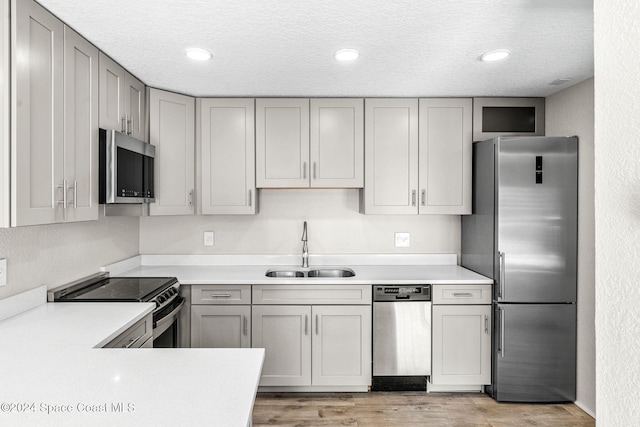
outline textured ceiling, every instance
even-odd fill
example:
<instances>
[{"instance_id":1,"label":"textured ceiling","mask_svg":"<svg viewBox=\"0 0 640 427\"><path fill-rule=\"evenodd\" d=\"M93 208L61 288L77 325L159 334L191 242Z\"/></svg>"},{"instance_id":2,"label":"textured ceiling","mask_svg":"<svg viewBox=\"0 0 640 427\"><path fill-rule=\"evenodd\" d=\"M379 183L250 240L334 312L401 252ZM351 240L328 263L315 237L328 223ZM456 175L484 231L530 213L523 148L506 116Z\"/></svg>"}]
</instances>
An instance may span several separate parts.
<instances>
[{"instance_id":1,"label":"textured ceiling","mask_svg":"<svg viewBox=\"0 0 640 427\"><path fill-rule=\"evenodd\" d=\"M593 0L309 0L37 0L43 5L150 86L197 96L545 96L593 76ZM204 47L213 52L213 58L205 63L197 63L184 57L184 49L192 46ZM513 55L498 64L478 61L481 54L493 49L509 49ZM334 51L345 47L359 49L360 57L355 63L339 63L333 58ZM549 85L556 79L572 79L560 85Z\"/></svg>"}]
</instances>

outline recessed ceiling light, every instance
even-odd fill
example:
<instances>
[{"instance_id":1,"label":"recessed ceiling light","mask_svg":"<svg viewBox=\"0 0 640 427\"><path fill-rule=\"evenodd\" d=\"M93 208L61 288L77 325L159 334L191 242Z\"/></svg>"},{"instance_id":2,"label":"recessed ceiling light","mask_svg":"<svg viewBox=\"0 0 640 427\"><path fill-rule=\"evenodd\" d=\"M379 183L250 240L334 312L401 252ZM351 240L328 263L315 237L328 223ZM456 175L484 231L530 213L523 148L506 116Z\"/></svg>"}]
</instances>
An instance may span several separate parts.
<instances>
[{"instance_id":1,"label":"recessed ceiling light","mask_svg":"<svg viewBox=\"0 0 640 427\"><path fill-rule=\"evenodd\" d=\"M341 49L337 51L336 51L334 55L337 60L342 61L352 61L358 58L359 54L358 50L354 49Z\"/></svg>"},{"instance_id":2,"label":"recessed ceiling light","mask_svg":"<svg viewBox=\"0 0 640 427\"><path fill-rule=\"evenodd\" d=\"M493 50L485 53L481 55L480 59L485 62L490 62L502 60L506 58L510 55L510 51L505 49L500 49L496 50Z\"/></svg>"},{"instance_id":3,"label":"recessed ceiling light","mask_svg":"<svg viewBox=\"0 0 640 427\"><path fill-rule=\"evenodd\" d=\"M186 51L186 55L191 59L201 61L205 61L211 59L212 55L213 54L209 51L205 49L199 48L187 48Z\"/></svg>"}]
</instances>

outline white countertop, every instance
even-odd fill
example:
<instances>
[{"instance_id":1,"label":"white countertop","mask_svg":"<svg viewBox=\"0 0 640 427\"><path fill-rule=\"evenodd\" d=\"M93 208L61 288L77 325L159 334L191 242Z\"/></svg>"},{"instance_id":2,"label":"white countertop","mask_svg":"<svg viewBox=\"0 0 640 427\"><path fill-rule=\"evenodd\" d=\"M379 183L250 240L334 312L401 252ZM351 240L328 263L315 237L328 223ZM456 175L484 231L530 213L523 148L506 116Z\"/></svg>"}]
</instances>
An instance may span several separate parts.
<instances>
[{"instance_id":1,"label":"white countertop","mask_svg":"<svg viewBox=\"0 0 640 427\"><path fill-rule=\"evenodd\" d=\"M492 280L455 264L455 257L438 255L418 257L369 256L316 258L310 260L311 269L318 267L336 266L351 268L356 273L355 277L345 278L270 278L265 276L266 270L310 270L296 264L282 263L293 260L297 261L299 257L263 258L259 256L249 257L224 258L222 261L214 256L210 257L194 256L154 256L146 255L105 267L112 275L141 277L148 276L158 277L165 276L177 277L181 284L250 284L255 285L276 284L392 284L493 284ZM428 264L431 262L441 262L444 264ZM422 261L422 264L408 264ZM367 264L352 264L352 262L365 263Z\"/></svg>"},{"instance_id":2,"label":"white countertop","mask_svg":"<svg viewBox=\"0 0 640 427\"><path fill-rule=\"evenodd\" d=\"M105 344L152 311L154 305L146 303L43 303L29 310L0 322L0 425L10 426L75 425L90 426L189 425L248 426L264 357L264 349L94 349Z\"/></svg>"}]
</instances>

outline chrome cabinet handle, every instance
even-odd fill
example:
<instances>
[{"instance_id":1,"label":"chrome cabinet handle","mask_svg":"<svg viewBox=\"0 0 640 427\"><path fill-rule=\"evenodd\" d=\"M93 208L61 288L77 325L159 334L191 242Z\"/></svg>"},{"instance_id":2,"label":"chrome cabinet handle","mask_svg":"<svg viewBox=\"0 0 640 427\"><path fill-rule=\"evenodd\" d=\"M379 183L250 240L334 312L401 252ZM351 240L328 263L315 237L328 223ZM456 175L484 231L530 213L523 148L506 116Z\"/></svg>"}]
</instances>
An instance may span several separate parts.
<instances>
[{"instance_id":1,"label":"chrome cabinet handle","mask_svg":"<svg viewBox=\"0 0 640 427\"><path fill-rule=\"evenodd\" d=\"M421 204L422 206L426 206L426 191L427 190L423 189L421 191Z\"/></svg>"},{"instance_id":2,"label":"chrome cabinet handle","mask_svg":"<svg viewBox=\"0 0 640 427\"><path fill-rule=\"evenodd\" d=\"M484 330L485 334L488 334L488 317L486 314L484 317L484 322L485 326Z\"/></svg>"},{"instance_id":3,"label":"chrome cabinet handle","mask_svg":"<svg viewBox=\"0 0 640 427\"><path fill-rule=\"evenodd\" d=\"M77 209L77 180L74 180L73 191L73 201L68 203L70 204L68 205L72 205L74 209ZM67 190L68 192L68 189Z\"/></svg>"},{"instance_id":4,"label":"chrome cabinet handle","mask_svg":"<svg viewBox=\"0 0 640 427\"><path fill-rule=\"evenodd\" d=\"M252 191L250 188L248 191L248 206L251 207L252 205Z\"/></svg>"},{"instance_id":5,"label":"chrome cabinet handle","mask_svg":"<svg viewBox=\"0 0 640 427\"><path fill-rule=\"evenodd\" d=\"M130 127L128 135L133 135L134 127L134 116L131 116L129 122Z\"/></svg>"},{"instance_id":6,"label":"chrome cabinet handle","mask_svg":"<svg viewBox=\"0 0 640 427\"><path fill-rule=\"evenodd\" d=\"M319 335L319 317L316 313L316 317L315 322L316 322L315 327L315 331L316 335Z\"/></svg>"},{"instance_id":7,"label":"chrome cabinet handle","mask_svg":"<svg viewBox=\"0 0 640 427\"><path fill-rule=\"evenodd\" d=\"M243 316L243 332L246 337L248 333L248 321L246 316Z\"/></svg>"},{"instance_id":8,"label":"chrome cabinet handle","mask_svg":"<svg viewBox=\"0 0 640 427\"><path fill-rule=\"evenodd\" d=\"M315 162L313 162L313 178L314 180L317 179L317 163Z\"/></svg>"},{"instance_id":9,"label":"chrome cabinet handle","mask_svg":"<svg viewBox=\"0 0 640 427\"><path fill-rule=\"evenodd\" d=\"M193 189L189 191L188 204L191 207L193 207L193 195L194 191Z\"/></svg>"},{"instance_id":10,"label":"chrome cabinet handle","mask_svg":"<svg viewBox=\"0 0 640 427\"><path fill-rule=\"evenodd\" d=\"M67 209L67 179L63 180L63 184L61 185L56 186L56 188L61 189L62 189L63 197L62 201L58 201L58 205L62 205L65 210Z\"/></svg>"},{"instance_id":11,"label":"chrome cabinet handle","mask_svg":"<svg viewBox=\"0 0 640 427\"><path fill-rule=\"evenodd\" d=\"M498 295L500 299L504 298L505 273L505 253L503 252L499 252L499 278L500 282L499 291L499 295Z\"/></svg>"},{"instance_id":12,"label":"chrome cabinet handle","mask_svg":"<svg viewBox=\"0 0 640 427\"><path fill-rule=\"evenodd\" d=\"M214 298L220 297L221 298L229 298L233 295L229 294L211 294L211 297Z\"/></svg>"},{"instance_id":13,"label":"chrome cabinet handle","mask_svg":"<svg viewBox=\"0 0 640 427\"><path fill-rule=\"evenodd\" d=\"M416 190L412 190L412 206L416 206Z\"/></svg>"},{"instance_id":14,"label":"chrome cabinet handle","mask_svg":"<svg viewBox=\"0 0 640 427\"><path fill-rule=\"evenodd\" d=\"M121 133L126 134L127 134L126 127L127 117L125 114L121 119Z\"/></svg>"},{"instance_id":15,"label":"chrome cabinet handle","mask_svg":"<svg viewBox=\"0 0 640 427\"><path fill-rule=\"evenodd\" d=\"M304 331L305 329L305 335L308 335L308 315L305 315L305 326Z\"/></svg>"},{"instance_id":16,"label":"chrome cabinet handle","mask_svg":"<svg viewBox=\"0 0 640 427\"><path fill-rule=\"evenodd\" d=\"M122 348L130 348L145 335L143 334L134 339L130 339L128 344L127 345L123 345Z\"/></svg>"},{"instance_id":17,"label":"chrome cabinet handle","mask_svg":"<svg viewBox=\"0 0 640 427\"><path fill-rule=\"evenodd\" d=\"M303 162L303 179L307 179L307 162Z\"/></svg>"},{"instance_id":18,"label":"chrome cabinet handle","mask_svg":"<svg viewBox=\"0 0 640 427\"><path fill-rule=\"evenodd\" d=\"M473 297L473 294L468 292L464 293L454 293L452 294L456 297Z\"/></svg>"}]
</instances>

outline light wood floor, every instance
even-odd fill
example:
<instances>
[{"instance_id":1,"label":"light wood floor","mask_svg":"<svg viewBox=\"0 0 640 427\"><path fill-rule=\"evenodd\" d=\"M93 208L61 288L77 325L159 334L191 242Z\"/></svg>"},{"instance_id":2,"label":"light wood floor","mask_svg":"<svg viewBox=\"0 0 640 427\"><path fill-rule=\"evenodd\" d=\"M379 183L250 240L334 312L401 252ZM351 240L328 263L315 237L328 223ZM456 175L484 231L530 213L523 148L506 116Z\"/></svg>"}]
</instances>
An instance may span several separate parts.
<instances>
[{"instance_id":1,"label":"light wood floor","mask_svg":"<svg viewBox=\"0 0 640 427\"><path fill-rule=\"evenodd\" d=\"M454 394L446 393L428 394L424 392L373 392L369 393L258 393L253 412L253 427L266 426L456 426L474 426L508 427L531 426L558 427L572 426L591 427L595 426L595 420L573 404L527 404L497 403L485 394L473 393Z\"/></svg>"}]
</instances>

